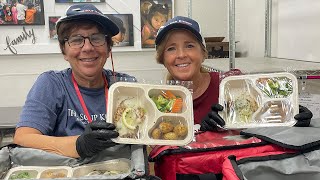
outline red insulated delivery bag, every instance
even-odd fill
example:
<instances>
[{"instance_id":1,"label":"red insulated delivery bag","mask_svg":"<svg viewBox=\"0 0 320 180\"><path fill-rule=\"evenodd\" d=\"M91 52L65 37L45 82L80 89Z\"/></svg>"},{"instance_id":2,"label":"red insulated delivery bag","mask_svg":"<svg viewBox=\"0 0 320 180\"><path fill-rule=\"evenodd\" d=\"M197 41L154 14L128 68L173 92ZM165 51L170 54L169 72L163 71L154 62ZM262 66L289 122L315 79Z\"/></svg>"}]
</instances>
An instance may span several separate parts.
<instances>
[{"instance_id":1,"label":"red insulated delivery bag","mask_svg":"<svg viewBox=\"0 0 320 180\"><path fill-rule=\"evenodd\" d=\"M182 147L172 146L158 146L153 149L149 155L149 161L155 162L155 174L164 180L189 179L208 179L239 180L263 180L267 179L278 180L316 180L320 179L320 120L313 120L310 127L261 127L246 129L241 131L205 132L196 134L194 142Z\"/></svg>"},{"instance_id":2,"label":"red insulated delivery bag","mask_svg":"<svg viewBox=\"0 0 320 180\"><path fill-rule=\"evenodd\" d=\"M165 180L194 179L222 179L223 175L222 172L228 172L222 169L225 168L232 168L232 166L227 166L226 161L231 165L233 163L227 158L231 155L237 157L245 157L260 156L279 154L292 154L297 152L295 150L287 149L261 140L255 137L246 138L245 136L239 134L239 131L226 131L222 132L204 132L196 134L195 141L183 147L171 146L156 146L151 152L149 156L149 161L155 162L155 175Z\"/></svg>"}]
</instances>

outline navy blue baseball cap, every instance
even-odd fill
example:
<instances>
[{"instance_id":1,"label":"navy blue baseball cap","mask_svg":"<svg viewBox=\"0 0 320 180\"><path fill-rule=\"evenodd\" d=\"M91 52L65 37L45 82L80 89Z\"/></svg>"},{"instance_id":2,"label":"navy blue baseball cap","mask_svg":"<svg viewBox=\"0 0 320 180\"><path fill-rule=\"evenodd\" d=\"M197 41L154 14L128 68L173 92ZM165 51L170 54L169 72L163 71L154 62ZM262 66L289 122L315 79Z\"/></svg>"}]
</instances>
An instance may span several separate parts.
<instances>
[{"instance_id":1,"label":"navy blue baseball cap","mask_svg":"<svg viewBox=\"0 0 320 180\"><path fill-rule=\"evenodd\" d=\"M103 27L105 35L106 34L110 34L113 36L118 34L119 33L119 29L117 25L112 21L98 9L93 5L91 4L74 4L69 7L66 12L66 16L60 18L56 23L56 30L59 31L59 26L60 28L61 23L74 20L85 19L93 21L99 24Z\"/></svg>"},{"instance_id":2,"label":"navy blue baseball cap","mask_svg":"<svg viewBox=\"0 0 320 180\"><path fill-rule=\"evenodd\" d=\"M177 16L169 20L162 26L158 30L155 42L156 47L158 46L167 34L170 31L174 29L184 29L189 31L200 41L205 48L206 46L205 41L201 34L201 29L199 24L194 20L187 17L179 16Z\"/></svg>"}]
</instances>

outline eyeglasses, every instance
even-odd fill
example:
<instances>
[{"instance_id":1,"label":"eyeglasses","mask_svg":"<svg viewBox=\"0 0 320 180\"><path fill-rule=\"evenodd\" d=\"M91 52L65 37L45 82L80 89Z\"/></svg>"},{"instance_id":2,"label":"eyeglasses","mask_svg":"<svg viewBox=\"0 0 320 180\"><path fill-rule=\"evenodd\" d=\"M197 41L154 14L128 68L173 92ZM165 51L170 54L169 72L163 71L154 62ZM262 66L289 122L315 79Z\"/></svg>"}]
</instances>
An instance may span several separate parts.
<instances>
[{"instance_id":1,"label":"eyeglasses","mask_svg":"<svg viewBox=\"0 0 320 180\"><path fill-rule=\"evenodd\" d=\"M95 47L98 47L104 45L106 43L106 39L107 35L103 34L92 34L92 35L85 37L81 35L72 36L63 40L65 40L65 42L68 42L69 46L75 49L84 47L85 39L89 39L91 45Z\"/></svg>"}]
</instances>

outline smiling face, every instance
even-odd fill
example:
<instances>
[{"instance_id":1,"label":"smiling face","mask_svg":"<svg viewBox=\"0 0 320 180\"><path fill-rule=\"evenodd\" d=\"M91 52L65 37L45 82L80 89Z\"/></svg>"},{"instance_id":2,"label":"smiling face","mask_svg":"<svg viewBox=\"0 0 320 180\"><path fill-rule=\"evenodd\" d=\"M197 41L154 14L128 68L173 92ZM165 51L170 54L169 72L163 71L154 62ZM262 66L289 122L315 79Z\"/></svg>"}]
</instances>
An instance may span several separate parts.
<instances>
[{"instance_id":1,"label":"smiling face","mask_svg":"<svg viewBox=\"0 0 320 180\"><path fill-rule=\"evenodd\" d=\"M163 50L163 63L173 78L177 80L189 81L195 79L201 75L200 69L205 56L205 54L199 42L194 35L190 32L186 30L172 30L168 35L166 43Z\"/></svg>"},{"instance_id":2,"label":"smiling face","mask_svg":"<svg viewBox=\"0 0 320 180\"><path fill-rule=\"evenodd\" d=\"M92 46L92 45L87 37L84 44L82 48L77 48L75 49L70 47L67 41L65 42L64 47L64 59L69 62L76 80L79 85L86 87L88 83L95 84L100 84L102 80L103 82L102 75L103 68L109 55L109 51L107 45L107 41L104 45L96 47ZM86 37L91 36L89 35L100 33L97 27L93 26L89 27L81 26L70 33L69 37L79 35Z\"/></svg>"}]
</instances>

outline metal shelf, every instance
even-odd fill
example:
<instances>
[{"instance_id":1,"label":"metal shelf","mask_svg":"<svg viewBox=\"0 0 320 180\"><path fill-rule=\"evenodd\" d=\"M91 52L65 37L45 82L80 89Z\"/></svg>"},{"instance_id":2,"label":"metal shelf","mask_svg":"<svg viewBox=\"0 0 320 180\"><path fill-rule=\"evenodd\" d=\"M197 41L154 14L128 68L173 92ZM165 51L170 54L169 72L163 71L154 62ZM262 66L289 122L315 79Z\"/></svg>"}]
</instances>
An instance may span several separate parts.
<instances>
[{"instance_id":1,"label":"metal shelf","mask_svg":"<svg viewBox=\"0 0 320 180\"><path fill-rule=\"evenodd\" d=\"M229 27L228 26L229 36L229 70L235 68L235 55L236 51L235 28L235 0L229 0L228 3L228 21ZM264 57L271 57L271 48L272 26L272 0L265 0L265 8L266 6L265 13L265 50Z\"/></svg>"}]
</instances>

